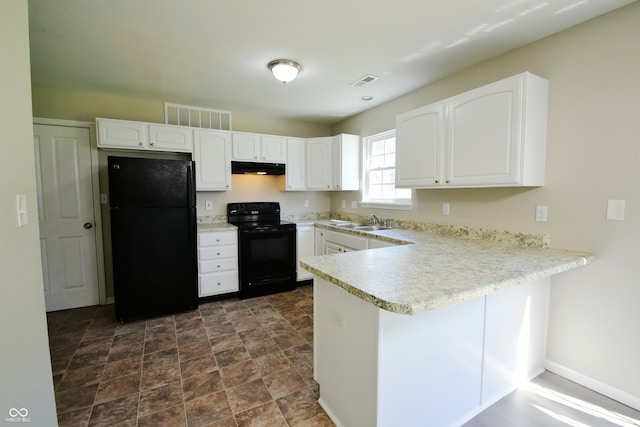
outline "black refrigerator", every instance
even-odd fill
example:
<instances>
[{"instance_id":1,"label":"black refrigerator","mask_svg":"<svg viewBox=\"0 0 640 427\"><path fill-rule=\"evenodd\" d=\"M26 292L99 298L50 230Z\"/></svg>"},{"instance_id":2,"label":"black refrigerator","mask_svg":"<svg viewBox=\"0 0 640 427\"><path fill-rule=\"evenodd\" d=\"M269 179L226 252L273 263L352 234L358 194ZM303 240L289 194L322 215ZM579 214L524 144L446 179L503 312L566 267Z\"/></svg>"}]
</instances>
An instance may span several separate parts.
<instances>
[{"instance_id":1,"label":"black refrigerator","mask_svg":"<svg viewBox=\"0 0 640 427\"><path fill-rule=\"evenodd\" d=\"M198 307L196 243L196 211L193 162L184 160L147 159L108 156L108 165L112 255L116 320L123 322L191 310Z\"/></svg>"}]
</instances>

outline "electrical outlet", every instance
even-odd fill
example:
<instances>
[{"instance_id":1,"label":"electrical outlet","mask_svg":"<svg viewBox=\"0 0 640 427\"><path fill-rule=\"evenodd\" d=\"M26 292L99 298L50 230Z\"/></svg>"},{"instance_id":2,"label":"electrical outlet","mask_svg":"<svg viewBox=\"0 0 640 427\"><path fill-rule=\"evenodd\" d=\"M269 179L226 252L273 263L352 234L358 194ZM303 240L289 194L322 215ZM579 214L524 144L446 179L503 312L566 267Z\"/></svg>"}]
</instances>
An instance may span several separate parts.
<instances>
[{"instance_id":1,"label":"electrical outlet","mask_svg":"<svg viewBox=\"0 0 640 427\"><path fill-rule=\"evenodd\" d=\"M344 208L342 209L346 208L346 202L347 201L343 200L341 202L341 208Z\"/></svg>"},{"instance_id":2,"label":"electrical outlet","mask_svg":"<svg viewBox=\"0 0 640 427\"><path fill-rule=\"evenodd\" d=\"M535 217L537 222L547 222L547 206L536 206L536 212Z\"/></svg>"},{"instance_id":3,"label":"electrical outlet","mask_svg":"<svg viewBox=\"0 0 640 427\"><path fill-rule=\"evenodd\" d=\"M106 193L100 193L100 203L103 204L108 204L108 197Z\"/></svg>"},{"instance_id":4,"label":"electrical outlet","mask_svg":"<svg viewBox=\"0 0 640 427\"><path fill-rule=\"evenodd\" d=\"M304 207L307 208L309 207L309 200L306 200L305 198L304 203Z\"/></svg>"},{"instance_id":5,"label":"electrical outlet","mask_svg":"<svg viewBox=\"0 0 640 427\"><path fill-rule=\"evenodd\" d=\"M450 213L450 204L448 203L443 203L442 208L442 215L449 215Z\"/></svg>"},{"instance_id":6,"label":"electrical outlet","mask_svg":"<svg viewBox=\"0 0 640 427\"><path fill-rule=\"evenodd\" d=\"M357 201L355 200L354 199L351 203L351 208L356 209L357 207Z\"/></svg>"}]
</instances>

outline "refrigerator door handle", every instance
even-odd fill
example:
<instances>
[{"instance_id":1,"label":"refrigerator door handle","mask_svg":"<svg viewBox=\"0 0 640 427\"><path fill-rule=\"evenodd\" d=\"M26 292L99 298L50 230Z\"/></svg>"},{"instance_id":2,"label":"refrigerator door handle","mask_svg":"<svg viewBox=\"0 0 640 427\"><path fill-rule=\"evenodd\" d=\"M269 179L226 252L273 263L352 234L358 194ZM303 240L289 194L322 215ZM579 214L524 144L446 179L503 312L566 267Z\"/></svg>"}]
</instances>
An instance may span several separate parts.
<instances>
[{"instance_id":1,"label":"refrigerator door handle","mask_svg":"<svg viewBox=\"0 0 640 427\"><path fill-rule=\"evenodd\" d=\"M197 214L196 209L196 193L194 184L195 170L195 162L188 163L187 185L189 197L190 212L189 213L190 217L189 224L189 240L196 251L196 218Z\"/></svg>"}]
</instances>

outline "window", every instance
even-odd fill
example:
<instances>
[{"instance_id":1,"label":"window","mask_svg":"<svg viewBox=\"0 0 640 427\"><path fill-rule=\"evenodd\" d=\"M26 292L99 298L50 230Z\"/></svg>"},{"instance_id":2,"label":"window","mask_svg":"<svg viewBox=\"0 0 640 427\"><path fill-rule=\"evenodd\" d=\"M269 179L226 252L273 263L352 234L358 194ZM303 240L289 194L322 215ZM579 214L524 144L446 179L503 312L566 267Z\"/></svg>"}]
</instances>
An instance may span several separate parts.
<instances>
[{"instance_id":1,"label":"window","mask_svg":"<svg viewBox=\"0 0 640 427\"><path fill-rule=\"evenodd\" d=\"M396 144L395 129L383 133L364 138L364 156L365 160L364 175L363 206L402 209L411 208L411 189L396 189L395 184L395 162Z\"/></svg>"}]
</instances>

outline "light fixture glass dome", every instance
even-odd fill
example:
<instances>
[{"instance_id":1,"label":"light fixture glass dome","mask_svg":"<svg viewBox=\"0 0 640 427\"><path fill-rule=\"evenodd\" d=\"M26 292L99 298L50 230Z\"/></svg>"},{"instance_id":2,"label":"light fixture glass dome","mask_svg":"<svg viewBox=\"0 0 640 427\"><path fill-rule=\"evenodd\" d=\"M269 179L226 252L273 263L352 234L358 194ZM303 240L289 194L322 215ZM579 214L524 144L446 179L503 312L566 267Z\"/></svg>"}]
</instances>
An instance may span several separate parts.
<instances>
[{"instance_id":1,"label":"light fixture glass dome","mask_svg":"<svg viewBox=\"0 0 640 427\"><path fill-rule=\"evenodd\" d=\"M272 61L268 64L268 67L276 78L284 83L290 82L296 77L298 73L301 68L301 65L295 61L286 59L280 59Z\"/></svg>"}]
</instances>

